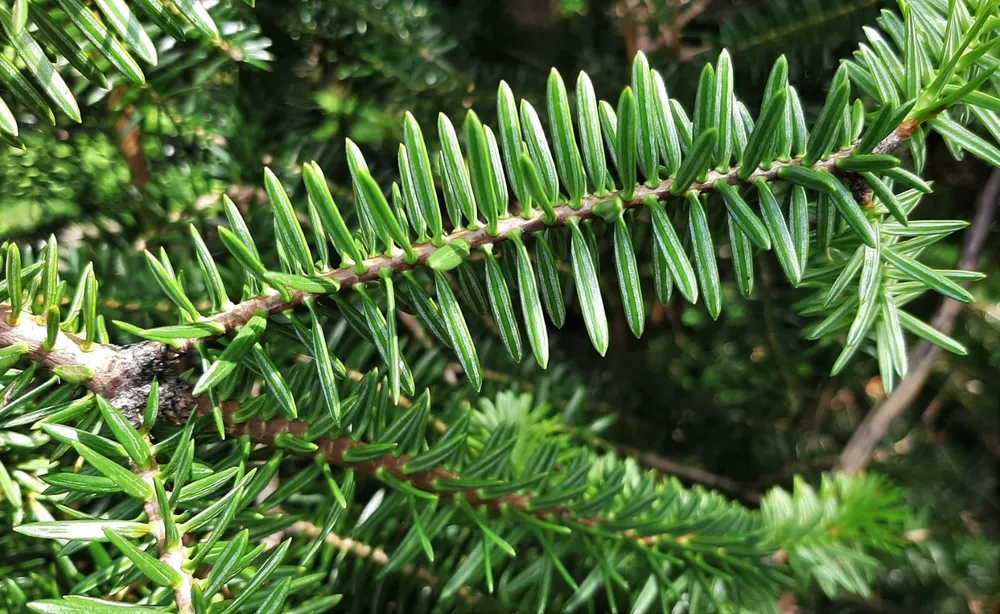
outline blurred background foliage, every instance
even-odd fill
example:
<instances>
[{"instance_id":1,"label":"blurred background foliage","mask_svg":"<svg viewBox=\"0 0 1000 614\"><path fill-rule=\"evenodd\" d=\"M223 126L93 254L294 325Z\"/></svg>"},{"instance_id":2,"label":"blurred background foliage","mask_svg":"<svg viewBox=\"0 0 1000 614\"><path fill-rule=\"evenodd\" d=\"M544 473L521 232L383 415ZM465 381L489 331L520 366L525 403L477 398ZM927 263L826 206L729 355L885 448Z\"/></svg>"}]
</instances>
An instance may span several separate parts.
<instances>
[{"instance_id":1,"label":"blurred background foliage","mask_svg":"<svg viewBox=\"0 0 1000 614\"><path fill-rule=\"evenodd\" d=\"M502 77L529 100L542 101L548 66L568 76L586 68L603 99L625 83L631 55L642 49L665 75L670 93L691 104L698 70L724 46L734 55L737 95L753 106L775 56L786 54L797 89L815 113L839 59L848 56L885 4L882 0L521 0L287 0L249 6L209 3L223 42L189 41L164 50L145 87L124 84L97 91L88 83L72 84L79 100L87 102L80 125L61 118L53 128L22 122L23 150L4 145L0 158L0 239L15 237L38 246L50 232L58 233L72 272L91 259L106 288L105 318L124 318L142 327L157 323L155 282L140 275L123 276L144 248L155 250L186 236L189 220L200 226L204 237L223 220L220 194L230 195L261 238L273 234L259 180L264 164L283 174L284 185L298 185L299 165L314 158L326 169L338 201L353 201L344 155L345 136L361 144L377 179L386 179L395 161L405 109L430 126L439 110L475 109L485 119L494 117L496 84ZM569 409L602 445L618 446L671 473L678 463L710 473L678 473L686 482L701 481L752 504L770 484L790 485L794 472L813 477L832 467L841 448L865 414L883 398L874 357L859 360L835 378L827 374L840 349L804 341L794 303L803 297L783 281L769 253L757 264L765 274L753 300L745 302L727 279L729 309L715 324L700 306L654 304L651 327L641 341L630 336L620 306L609 306L613 341L606 361L582 347L589 344L579 317L552 335L552 361L578 389ZM831 602L820 596L788 605L790 611L843 612L1000 612L1000 277L1000 238L995 224L977 266L991 277L973 288L977 301L962 312L954 336L970 349L967 357L939 357L927 384L878 450L874 467L904 488L919 520L910 538L918 545L883 570L871 599ZM936 189L919 210L923 217L970 219L989 170L976 159L953 163L939 140L930 140L927 167ZM535 390L537 373L506 363L497 351L493 375L507 389ZM933 246L933 263L952 267L962 246L960 238ZM929 295L916 311L929 318L939 306L939 298Z\"/></svg>"}]
</instances>

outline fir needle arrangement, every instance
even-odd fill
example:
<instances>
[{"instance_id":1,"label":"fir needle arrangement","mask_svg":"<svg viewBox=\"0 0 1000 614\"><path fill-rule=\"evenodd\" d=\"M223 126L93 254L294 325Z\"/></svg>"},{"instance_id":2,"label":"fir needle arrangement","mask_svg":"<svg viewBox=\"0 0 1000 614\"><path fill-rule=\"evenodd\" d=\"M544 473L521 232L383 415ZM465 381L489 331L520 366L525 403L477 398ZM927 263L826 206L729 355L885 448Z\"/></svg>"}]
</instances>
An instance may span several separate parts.
<instances>
[{"instance_id":1,"label":"fir needle arrangement","mask_svg":"<svg viewBox=\"0 0 1000 614\"><path fill-rule=\"evenodd\" d=\"M579 317L594 350L603 357L611 341L607 303L613 295L637 339L645 333L649 299L697 304L717 320L728 305L721 277L732 277L746 298L758 290L757 254L771 251L788 283L800 290L804 337L843 348L830 370L836 374L860 354L874 354L886 393L908 372L907 342L918 337L960 354L964 346L909 312L908 305L929 291L967 303L976 273L935 268L922 259L926 247L967 226L964 220L911 219L923 195L931 191L920 152L931 138L999 167L998 0L901 0L898 12L885 11L852 58L841 61L818 113L808 120L784 56L774 60L755 114L734 93L734 62L725 50L701 71L693 107L682 106L641 51L618 98L600 101L586 72L570 84L553 68L544 100L521 99L501 80L492 127L470 109L460 120L443 112L434 127L405 114L393 182L378 182L361 146L349 140L345 148L353 199L335 199L319 163L301 166L301 186L285 185L268 169L261 180L273 218L274 245L253 236L238 206L223 196L226 223L208 240L192 225L189 244L173 248L194 255L195 273L175 267L175 252L144 253L148 275L169 299L175 324L148 328L104 319L97 305L114 280L98 278L92 266L66 273L55 236L35 255L9 241L0 255L0 504L12 508L14 532L51 543L73 589L26 605L36 612L326 612L351 592L398 591L401 611L578 611L599 596L609 611L764 612L786 588L866 595L882 555L900 553L908 514L899 490L878 474L830 474L816 487L798 479L792 492L773 487L755 510L709 489L690 487L577 437L543 396L483 388L494 360L501 358L551 371L549 332ZM166 36L200 36L216 47L227 44L201 2L116 1L17 2L0 9L0 26L18 61L0 55L0 81L10 94L41 118L82 118L78 102L50 59L53 54L95 85L146 80L136 58L155 67L158 53L142 22ZM0 139L21 147L15 115L0 101ZM441 361L457 363L461 392L441 387ZM482 339L468 322L483 315L493 321L493 338ZM403 317L416 321L427 343L414 344ZM349 583L330 576L347 556ZM98 564L81 571L71 562L81 555Z\"/></svg>"}]
</instances>

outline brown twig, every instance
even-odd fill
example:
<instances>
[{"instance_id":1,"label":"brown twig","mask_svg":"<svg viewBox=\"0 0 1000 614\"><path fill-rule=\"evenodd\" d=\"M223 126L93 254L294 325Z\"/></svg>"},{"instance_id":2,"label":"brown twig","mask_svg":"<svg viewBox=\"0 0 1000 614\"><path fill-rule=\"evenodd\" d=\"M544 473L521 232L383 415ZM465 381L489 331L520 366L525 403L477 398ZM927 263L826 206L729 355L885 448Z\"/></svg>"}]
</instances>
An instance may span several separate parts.
<instances>
[{"instance_id":1,"label":"brown twig","mask_svg":"<svg viewBox=\"0 0 1000 614\"><path fill-rule=\"evenodd\" d=\"M322 455L330 464L340 467L353 469L364 474L377 475L386 473L418 489L428 492L436 492L438 481L458 478L456 473L439 466L430 470L408 473L403 469L410 457L406 455L394 456L391 452L370 460L352 461L344 458L346 452L354 448L363 448L370 444L346 436L334 438L324 437L311 441L319 448L310 454ZM234 422L233 417L240 405L237 401L229 401L222 404L222 415L227 434L236 437L247 435L254 442L274 447L275 438L282 433L289 433L302 439L311 424L301 421L278 418L268 420L257 416L245 422ZM543 516L563 510L553 509L531 511L530 497L516 493L484 501L478 489L454 490L454 496L463 496L473 505L485 504L494 508L509 506L525 512ZM200 412L209 414L211 407L206 395L201 399Z\"/></svg>"},{"instance_id":2,"label":"brown twig","mask_svg":"<svg viewBox=\"0 0 1000 614\"><path fill-rule=\"evenodd\" d=\"M434 416L429 416L429 425L438 432L443 433L447 431L448 425L443 421ZM396 403L399 407L408 408L412 407L413 400L405 395L401 395ZM347 369L347 377L354 381L360 381L364 378L364 373L351 369ZM305 359L311 360L311 357L305 356ZM381 389L381 382L378 387Z\"/></svg>"},{"instance_id":3,"label":"brown twig","mask_svg":"<svg viewBox=\"0 0 1000 614\"><path fill-rule=\"evenodd\" d=\"M432 349L434 346L434 342L426 332L422 325L416 317L399 309L396 312L397 319L412 335L419 344L426 349Z\"/></svg>"},{"instance_id":4,"label":"brown twig","mask_svg":"<svg viewBox=\"0 0 1000 614\"><path fill-rule=\"evenodd\" d=\"M350 554L383 567L389 564L391 557L384 550L350 538L343 537L331 531L324 538L324 542L342 552ZM413 564L407 564L400 568L400 572L415 579L432 588L440 585L443 581L427 569ZM283 531L281 535L303 535L312 539L318 538L322 533L322 528L310 522L303 520L299 520ZM476 606L484 596L468 586L463 586L457 593L468 606Z\"/></svg>"},{"instance_id":5,"label":"brown twig","mask_svg":"<svg viewBox=\"0 0 1000 614\"><path fill-rule=\"evenodd\" d=\"M179 614L189 614L193 613L192 589L193 581L191 575L183 569L182 565L184 561L184 549L183 545L173 550L165 550L163 533L164 529L163 520L156 499L152 498L144 503L144 508L161 554L159 560L179 573L181 578L181 584L174 588L174 598ZM144 480L151 484L151 479L143 475Z\"/></svg>"},{"instance_id":6,"label":"brown twig","mask_svg":"<svg viewBox=\"0 0 1000 614\"><path fill-rule=\"evenodd\" d=\"M670 0L670 16L665 22L659 19L657 8L653 0L620 0L618 8L626 49L627 57L630 61L639 50L648 53L663 49L669 50L677 62L688 62L710 48L706 45L690 46L685 44L683 38L683 28L704 11L710 5L710 0ZM655 25L658 36L654 37L650 32L650 25Z\"/></svg>"},{"instance_id":7,"label":"brown twig","mask_svg":"<svg viewBox=\"0 0 1000 614\"><path fill-rule=\"evenodd\" d=\"M131 182L136 188L143 189L150 180L150 176L143 149L142 136L139 126L134 120L135 116L135 107L132 103L123 108L115 124L115 131L118 136L120 149L129 169ZM117 108L129 89L125 86L120 86L113 89L109 97L108 107Z\"/></svg>"},{"instance_id":8,"label":"brown twig","mask_svg":"<svg viewBox=\"0 0 1000 614\"><path fill-rule=\"evenodd\" d=\"M687 483L702 485L740 499L749 505L759 505L760 493L730 478L712 473L702 468L688 465L663 457L656 453L625 445L615 443L595 435L585 429L563 424L560 429L579 441L598 449L610 451L633 459L642 466L652 469L665 476L674 476Z\"/></svg>"},{"instance_id":9,"label":"brown twig","mask_svg":"<svg viewBox=\"0 0 1000 614\"><path fill-rule=\"evenodd\" d=\"M836 470L855 474L869 465L874 449L887 433L893 421L903 413L922 390L930 374L932 365L942 353L941 348L924 340L911 354L909 372L887 399L871 410L855 431L842 452ZM967 232L958 268L965 270L972 269L987 239L1000 195L1000 169L993 169L979 197L975 217ZM963 304L946 297L932 321L933 328L949 335L954 329Z\"/></svg>"},{"instance_id":10,"label":"brown twig","mask_svg":"<svg viewBox=\"0 0 1000 614\"><path fill-rule=\"evenodd\" d=\"M660 456L654 453L627 446L616 446L617 450L635 460L643 466L654 469L662 474L675 476L685 482L700 484L733 497L737 497L747 504L753 506L760 505L761 493L730 478L712 473L704 469L683 464Z\"/></svg>"},{"instance_id":11,"label":"brown twig","mask_svg":"<svg viewBox=\"0 0 1000 614\"><path fill-rule=\"evenodd\" d=\"M638 28L634 20L633 11L630 0L619 0L619 8L621 21L621 25L626 49L626 60L631 61L639 50L639 35ZM647 35L641 38L648 39Z\"/></svg>"},{"instance_id":12,"label":"brown twig","mask_svg":"<svg viewBox=\"0 0 1000 614\"><path fill-rule=\"evenodd\" d=\"M192 597L193 578L183 567L186 557L186 548L181 543L172 548L168 548L166 541L166 530L163 516L171 510L162 510L159 505L158 500L155 496L144 502L144 510L160 554L160 561L172 568L179 574L181 581L179 586L174 587L174 599L177 606L178 614L190 614L194 612ZM137 475L153 489L154 485L153 479L158 470L154 457L152 467L145 471L136 471ZM146 443L150 444L147 437Z\"/></svg>"},{"instance_id":13,"label":"brown twig","mask_svg":"<svg viewBox=\"0 0 1000 614\"><path fill-rule=\"evenodd\" d=\"M673 25L676 29L680 30L706 10L710 4L710 0L693 0L674 20Z\"/></svg>"}]
</instances>

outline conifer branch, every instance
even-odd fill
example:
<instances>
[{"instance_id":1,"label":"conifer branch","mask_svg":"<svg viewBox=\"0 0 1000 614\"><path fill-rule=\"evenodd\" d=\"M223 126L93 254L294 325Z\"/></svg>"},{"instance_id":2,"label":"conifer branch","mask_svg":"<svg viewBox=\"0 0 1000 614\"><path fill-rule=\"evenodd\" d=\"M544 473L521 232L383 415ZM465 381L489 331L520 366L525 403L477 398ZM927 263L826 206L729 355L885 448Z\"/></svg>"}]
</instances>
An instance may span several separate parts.
<instances>
[{"instance_id":1,"label":"conifer branch","mask_svg":"<svg viewBox=\"0 0 1000 614\"><path fill-rule=\"evenodd\" d=\"M342 552L351 554L361 559L383 567L389 564L391 557L386 551L363 542L339 535L331 530L324 538L324 542ZM443 580L427 569L411 564L406 564L400 569L401 573L431 587L439 587ZM313 523L303 520L299 520L283 531L281 535L300 535L315 539L322 534L322 528ZM473 607L477 605L484 596L468 586L464 586L456 593L468 606Z\"/></svg>"},{"instance_id":2,"label":"conifer branch","mask_svg":"<svg viewBox=\"0 0 1000 614\"><path fill-rule=\"evenodd\" d=\"M384 471L424 492L464 497L471 505L484 505L495 510L511 508L543 520L557 518L586 527L597 527L607 519L600 517L577 517L571 508L560 506L532 509L530 494L515 493L492 499L483 499L478 489L459 490L444 494L435 487L436 480L457 478L457 474L443 467L407 474L402 469L409 457L405 455L395 456L389 453L371 460L353 462L345 461L344 454L347 450L369 445L346 436L332 439L325 437L313 442L319 447L313 454L320 454L333 465L372 475ZM31 356L44 366L51 368L75 363L95 370L95 377L84 384L94 392L112 398L131 398L135 393L122 383L119 369L125 364L133 346L93 345L101 351L84 352L75 337L62 332L63 341L51 352L44 351L38 343ZM236 437L247 436L255 443L274 448L276 435L287 432L302 439L310 425L306 422L281 418L266 419L256 416L245 422L235 422L233 416L240 406L238 401L226 401L221 405L223 421L228 435ZM174 375L166 387L161 383L161 414L177 424L184 424L194 408L201 414L211 414L211 401L206 393L195 398L191 393L191 386ZM0 336L7 331L8 339L44 339L45 327L25 316L16 326L10 326L4 317L0 324ZM654 536L638 537L632 530L624 530L621 536L640 545L651 546L659 539ZM128 412L119 407L134 424L142 420L142 413ZM176 392L173 400L165 397L163 393L172 383ZM13 344L1 336L0 343ZM98 371L105 376L96 377Z\"/></svg>"},{"instance_id":3,"label":"conifer branch","mask_svg":"<svg viewBox=\"0 0 1000 614\"><path fill-rule=\"evenodd\" d=\"M122 346L111 344L91 343L60 329L52 345L47 347L47 333L44 321L24 312L15 323L10 320L10 306L0 304L0 348L22 346L25 356L73 383L81 383L95 393L103 396L122 411L134 425L140 424L151 383L155 377L161 381L161 415L181 424L190 413L194 400L190 393L191 386L180 379L177 364L179 356L164 344L146 341Z\"/></svg>"},{"instance_id":4,"label":"conifer branch","mask_svg":"<svg viewBox=\"0 0 1000 614\"><path fill-rule=\"evenodd\" d=\"M166 535L167 531L164 516L171 513L169 509L162 510L157 496L144 501L143 507L160 554L159 560L174 570L180 579L180 583L173 588L175 602L177 606L178 614L190 614L194 611L192 594L193 576L184 569L186 550L184 545L180 543L171 548L166 541ZM154 485L154 477L159 470L154 457L152 468L142 471L136 471L137 475L153 489Z\"/></svg>"},{"instance_id":5,"label":"conifer branch","mask_svg":"<svg viewBox=\"0 0 1000 614\"><path fill-rule=\"evenodd\" d=\"M485 226L474 230L460 230L442 238L443 246L461 240L467 241L471 249L507 241L514 231L530 234L552 227L562 226L572 219L581 221L597 217L596 206L622 197L620 191L605 195L584 197L581 207L574 207L568 202L554 208L556 220L547 224L543 210L535 210L530 217L513 216L499 221L497 234L491 234ZM754 180L761 178L769 182L777 179L779 168L801 166L803 158L794 158L787 161L777 161L768 169L757 169L745 180L739 177L739 167L734 167L725 172L710 170L705 180L693 183L682 195L671 194L675 179L666 179L653 188L640 185L635 189L633 198L623 202L624 209L639 208L650 195L660 201L671 199L683 199L685 194L714 191L716 182L721 179L730 185L743 186L752 185ZM411 270L424 264L441 247L429 242L412 246L418 257L416 262L408 262L405 254L381 255L364 261L364 269L360 272L353 267L323 272L320 276L335 281L341 291L356 285L379 280L379 271L387 269L395 273ZM260 310L275 314L297 307L305 298L319 294L298 290L291 290L287 299L276 290L270 288L265 295L248 299L204 319L220 326L220 334L228 333L243 325ZM879 153L891 153L908 140L919 122L908 119L878 145ZM836 161L851 157L855 151L853 147L835 153L813 165L812 169L836 172ZM183 353L192 350L194 341L178 342L177 352Z\"/></svg>"},{"instance_id":6,"label":"conifer branch","mask_svg":"<svg viewBox=\"0 0 1000 614\"><path fill-rule=\"evenodd\" d=\"M498 512L513 509L543 521L560 520L583 527L596 528L612 519L602 516L578 517L571 507L561 505L539 508L533 508L531 493L514 493L494 498L483 498L481 488L443 491L437 487L438 480L455 480L460 475L440 465L425 471L408 473L403 470L410 457L404 454L398 456L388 453L373 459L353 462L344 459L346 450L363 448L371 444L345 436L335 438L323 437L311 442L319 448L305 454L322 456L332 465L372 476L385 472L423 492L464 498L473 506L485 506ZM310 423L282 418L265 419L257 416L243 422L234 422L234 415L241 405L236 400L222 403L222 415L227 434L234 437L248 436L254 443L275 447L275 439L279 434L289 433L303 440ZM631 529L619 531L620 536L638 546L651 547L666 539L682 544L691 539L690 534L673 537L663 535L641 536ZM212 407L206 394L200 398L199 413L209 414Z\"/></svg>"},{"instance_id":7,"label":"conifer branch","mask_svg":"<svg viewBox=\"0 0 1000 614\"><path fill-rule=\"evenodd\" d=\"M872 409L858 426L843 450L837 462L836 470L848 473L857 473L867 468L878 444L884 439L891 425L909 406L917 397L930 375L932 366L942 353L941 348L924 340L913 350L910 360L912 366L908 375L884 401ZM994 169L979 196L974 222L968 229L958 267L963 270L973 270L978 256L986 242L1000 197L1000 170ZM955 327L956 321L964 305L950 298L945 298L933 321L934 328L944 334L950 334Z\"/></svg>"},{"instance_id":8,"label":"conifer branch","mask_svg":"<svg viewBox=\"0 0 1000 614\"><path fill-rule=\"evenodd\" d=\"M14 503L13 528L21 536L57 540L60 556L73 556L92 542L112 542L118 562L92 548L93 572L82 578L66 565L72 594L27 604L38 611L90 611L98 601L83 594L115 595L185 613L210 610L315 611L329 609L342 595L317 595L343 570L362 600L400 604L416 591L430 609L496 604L512 611L575 611L605 589L609 609L624 601L635 611L682 602L691 612L771 609L780 590L866 593L874 581L880 554L894 553L907 520L901 492L877 475L825 475L819 488L796 478L794 489L747 492L742 485L596 438L610 422L604 417L580 429L577 410L588 399L577 377L566 378L565 332L555 338L556 363L538 388L482 383L499 352L548 368L550 327L566 324L567 302L601 356L607 351L618 307L638 339L649 317L648 268L659 305L678 295L718 319L733 281L742 296L769 292L767 266L755 265L755 251L772 251L790 285L811 291L793 309L816 322L803 335L844 345L833 374L873 346L886 392L907 373L906 332L962 354L963 346L902 309L929 290L965 302L977 273L932 268L920 260L926 247L964 226L965 221L912 220L910 214L931 187L920 175L926 160L925 129L937 131L957 158L963 150L999 167L995 49L997 0L930 5L900 0L901 15L885 11L853 57L842 62L812 123L802 109L823 93L796 91L785 56L775 60L756 115L735 94L735 66L728 50L702 69L690 111L640 52L614 108L582 71L571 94L557 69L548 76L543 115L501 82L493 128L468 109L460 132L443 112L431 143L415 117L407 112L397 156L398 184L380 185L364 154L349 138L345 150L351 178L349 211L336 203L318 162L301 167L305 194L299 207L269 168L264 183L269 219L249 218L225 195L218 235L226 256L190 226L193 251L173 262L166 249L142 254L176 321L152 329L115 322L142 343L110 345L95 270L109 267L103 257L61 280L80 253L61 254L55 236L41 249L4 242L0 286L0 439L33 451L38 479L23 481L21 457L0 465L0 498ZM92 44L139 24L119 0L59 0ZM26 0L17 0L11 17L0 7L0 29L37 80L52 69L32 38L44 29ZM195 26L234 59L253 61L253 48L223 41L203 6L190 2L182 21L162 12L160 28ZM130 82L145 81L125 47L155 65L155 48L133 27L134 37L103 53ZM98 84L104 76L73 43L62 55L87 79ZM78 118L74 100L54 77L43 88L65 114ZM911 140L912 171L891 153ZM621 302L606 293L611 256ZM732 278L719 270L727 230ZM17 126L0 100L0 131ZM974 133L973 120L987 128L992 141ZM693 0L682 22L707 4ZM37 118L54 119L43 98ZM461 312L468 304L482 323Z\"/></svg>"},{"instance_id":9,"label":"conifer branch","mask_svg":"<svg viewBox=\"0 0 1000 614\"><path fill-rule=\"evenodd\" d=\"M110 390L118 385L119 371L117 364L122 354L122 348L114 345L94 343L85 348L85 341L74 335L63 331L57 335L55 344L45 348L47 337L44 321L40 323L30 314L23 314L14 321L11 315L11 306L0 303L0 348L23 346L24 353L29 358L52 370L68 367L83 366L93 370L93 374L86 385L97 393Z\"/></svg>"},{"instance_id":10,"label":"conifer branch","mask_svg":"<svg viewBox=\"0 0 1000 614\"><path fill-rule=\"evenodd\" d=\"M174 348L154 340L123 346L93 343L89 345L74 335L60 330L55 345L47 351L43 346L46 336L45 326L25 314L15 323L9 322L10 307L0 304L0 348L25 343L29 357L47 368L83 367L93 372L85 384L89 389L108 398L134 423L140 420L149 384L155 376L168 381L161 394L161 415L181 424L196 404L177 375L176 361L194 347L194 340L179 340ZM461 239L469 242L472 248L507 240L513 230L525 233L537 232L553 225L564 225L570 219L583 220L595 217L597 205L618 198L618 192L607 195L586 197L578 209L567 203L555 208L556 218L554 224L546 224L543 213L537 210L531 217L510 217L499 221L497 234L490 234L485 227L474 230L462 230L444 237L444 245ZM204 319L220 325L219 334L228 333L243 325L261 309L273 315L299 306L307 298L317 294L294 289L285 298L277 290L269 289L265 295L248 299ZM379 270L406 271L425 263L439 248L430 242L412 246L418 257L415 263L408 262L404 254L384 255L366 260L364 270L344 268L326 272L322 275L338 283L342 289L379 279ZM773 182L780 168L801 165L801 157L784 162L777 162L768 170L757 169L745 182L739 178L737 167L725 172L710 171L706 180L692 184L688 192L715 190L714 183L721 178L731 185L751 184L757 177ZM902 123L876 146L878 153L888 153L897 149L911 137L920 122L910 119ZM640 207L647 195L662 200L678 197L669 193L674 179L667 179L654 188L638 186L631 201L622 204L627 208ZM835 171L837 160L850 157L854 151L853 147L835 153L815 164L813 168Z\"/></svg>"},{"instance_id":11,"label":"conifer branch","mask_svg":"<svg viewBox=\"0 0 1000 614\"><path fill-rule=\"evenodd\" d=\"M407 473L402 469L409 459L408 455L395 456L389 453L373 459L353 462L344 459L344 453L351 448L362 448L370 444L355 440L349 436L334 438L325 437L312 441L319 449L309 453L321 455L332 465L371 475L384 471L420 490L430 493L439 493L434 481L458 478L458 474L440 466L425 471ZM265 419L258 416L244 422L234 422L234 415L240 406L238 401L227 401L221 405L223 420L228 435L235 437L247 436L256 443L274 447L276 436L282 433L289 433L303 439L307 429L311 426L308 422L279 418ZM499 510L508 507L533 515L541 519L551 516L573 518L572 510L560 507L532 510L529 504L531 496L516 493L492 499L482 499L478 489L452 491L451 495L464 497L471 505L483 505ZM211 413L211 406L206 394L200 398L199 412L205 414ZM582 524L591 525L598 523L600 519L575 519Z\"/></svg>"}]
</instances>

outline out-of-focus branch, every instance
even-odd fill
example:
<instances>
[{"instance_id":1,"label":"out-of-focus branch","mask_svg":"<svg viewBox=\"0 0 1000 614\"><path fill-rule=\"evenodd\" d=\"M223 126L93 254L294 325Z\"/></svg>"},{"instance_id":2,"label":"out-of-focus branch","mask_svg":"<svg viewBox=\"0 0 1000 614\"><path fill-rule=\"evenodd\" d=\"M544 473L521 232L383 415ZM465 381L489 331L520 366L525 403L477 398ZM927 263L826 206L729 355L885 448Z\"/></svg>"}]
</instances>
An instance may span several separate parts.
<instances>
[{"instance_id":1,"label":"out-of-focus branch","mask_svg":"<svg viewBox=\"0 0 1000 614\"><path fill-rule=\"evenodd\" d=\"M135 122L135 106L130 104L122 109L115 125L115 131L118 136L120 150L129 168L132 185L141 190L148 182L150 178L142 145L142 135L139 127ZM109 98L109 107L117 107L127 92L127 86L120 86L111 91Z\"/></svg>"},{"instance_id":2,"label":"out-of-focus branch","mask_svg":"<svg viewBox=\"0 0 1000 614\"><path fill-rule=\"evenodd\" d=\"M924 341L919 344L910 357L910 370L890 396L877 406L873 408L857 428L841 454L836 469L848 473L858 473L866 468L878 443L885 437L893 421L905 411L922 390L930 374L932 365L942 352L939 347ZM967 232L958 268L971 271L988 236L1000 195L1000 169L994 169L986 183L978 199L975 217ZM934 328L946 334L951 334L964 305L947 297L931 322Z\"/></svg>"},{"instance_id":3,"label":"out-of-focus branch","mask_svg":"<svg viewBox=\"0 0 1000 614\"><path fill-rule=\"evenodd\" d=\"M707 9L711 0L669 0L669 17L665 20L661 19L656 4L653 0L621 0L618 7L628 58L632 59L639 50L648 53L663 49L667 51L679 62L688 62L709 48L703 45L693 46L685 44L683 37L683 29L694 19Z\"/></svg>"},{"instance_id":4,"label":"out-of-focus branch","mask_svg":"<svg viewBox=\"0 0 1000 614\"><path fill-rule=\"evenodd\" d=\"M755 506L759 505L761 497L760 493L730 478L712 473L699 467L685 465L650 452L644 451L627 446L617 446L617 450L634 459L641 465L655 470L665 475L675 476L684 482L702 485L706 487L740 499L746 504Z\"/></svg>"}]
</instances>

